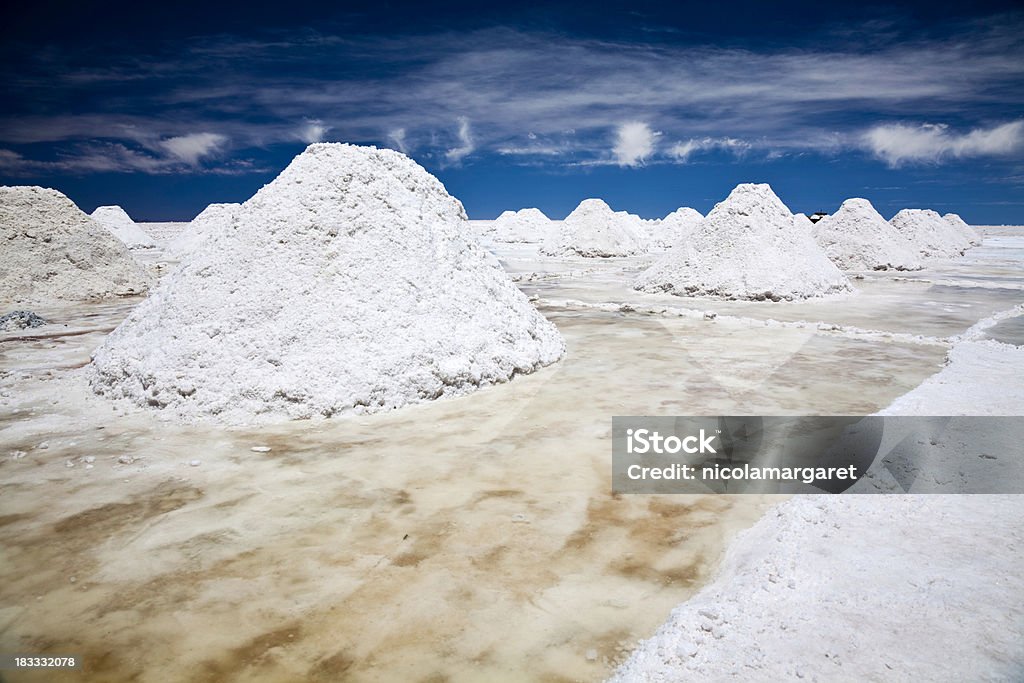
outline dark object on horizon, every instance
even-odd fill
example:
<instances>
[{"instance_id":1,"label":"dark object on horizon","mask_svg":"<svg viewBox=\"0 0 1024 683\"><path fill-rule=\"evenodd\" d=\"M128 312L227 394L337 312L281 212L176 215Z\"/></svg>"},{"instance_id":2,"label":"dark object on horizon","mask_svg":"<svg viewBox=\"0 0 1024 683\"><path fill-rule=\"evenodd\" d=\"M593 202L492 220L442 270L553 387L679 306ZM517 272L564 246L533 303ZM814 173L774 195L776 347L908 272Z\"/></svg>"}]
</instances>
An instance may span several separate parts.
<instances>
[{"instance_id":1,"label":"dark object on horizon","mask_svg":"<svg viewBox=\"0 0 1024 683\"><path fill-rule=\"evenodd\" d=\"M40 327L46 323L44 319L31 311L17 310L10 313L0 316L0 331L17 330Z\"/></svg>"},{"instance_id":2,"label":"dark object on horizon","mask_svg":"<svg viewBox=\"0 0 1024 683\"><path fill-rule=\"evenodd\" d=\"M828 213L819 211L812 214L807 217L812 223L816 223L825 217L829 215Z\"/></svg>"}]
</instances>

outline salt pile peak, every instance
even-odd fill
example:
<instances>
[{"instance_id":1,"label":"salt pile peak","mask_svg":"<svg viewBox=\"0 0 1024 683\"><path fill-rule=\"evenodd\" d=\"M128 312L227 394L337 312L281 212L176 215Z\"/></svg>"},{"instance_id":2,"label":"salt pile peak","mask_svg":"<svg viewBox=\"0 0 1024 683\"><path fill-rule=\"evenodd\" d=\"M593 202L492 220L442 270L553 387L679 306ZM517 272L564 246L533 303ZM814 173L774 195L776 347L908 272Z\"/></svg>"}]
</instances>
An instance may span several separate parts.
<instances>
[{"instance_id":1,"label":"salt pile peak","mask_svg":"<svg viewBox=\"0 0 1024 683\"><path fill-rule=\"evenodd\" d=\"M210 233L204 248L192 252L94 353L90 382L96 393L165 410L182 420L210 420L240 424L287 418L297 419L379 411L438 398L466 394L482 386L503 382L559 360L566 348L558 330L536 310L502 270L497 260L474 242L464 229L465 211L438 180L402 153L371 147L322 143L309 146L274 180L241 206L228 228Z\"/></svg>"},{"instance_id":2,"label":"salt pile peak","mask_svg":"<svg viewBox=\"0 0 1024 683\"><path fill-rule=\"evenodd\" d=\"M585 199L562 222L557 233L551 236L541 247L541 252L553 256L614 257L641 254L647 250L639 217L621 211L615 212L602 199Z\"/></svg>"},{"instance_id":3,"label":"salt pile peak","mask_svg":"<svg viewBox=\"0 0 1024 683\"><path fill-rule=\"evenodd\" d=\"M637 278L633 286L639 290L654 293L668 293L680 296L710 296L731 299L770 300L778 301L810 298L851 291L850 283L815 242L808 228L795 224L792 214L767 184L740 184L702 220L687 242L670 250Z\"/></svg>"},{"instance_id":4,"label":"salt pile peak","mask_svg":"<svg viewBox=\"0 0 1024 683\"><path fill-rule=\"evenodd\" d=\"M922 259L943 259L962 255L970 245L967 239L935 211L924 209L902 209L890 221L900 234L916 248Z\"/></svg>"},{"instance_id":5,"label":"salt pile peak","mask_svg":"<svg viewBox=\"0 0 1024 683\"><path fill-rule=\"evenodd\" d=\"M811 228L814 238L828 256L840 269L850 271L881 270L917 270L923 267L913 246L889 223L877 212L868 200L861 198L853 198L845 200L838 211L822 219Z\"/></svg>"},{"instance_id":6,"label":"salt pile peak","mask_svg":"<svg viewBox=\"0 0 1024 683\"><path fill-rule=\"evenodd\" d=\"M121 207L116 205L100 206L89 215L105 227L130 248L151 248L157 246L155 241L137 225Z\"/></svg>"},{"instance_id":7,"label":"salt pile peak","mask_svg":"<svg viewBox=\"0 0 1024 683\"><path fill-rule=\"evenodd\" d=\"M680 207L659 221L645 221L647 237L651 249L662 250L672 247L687 240L703 218L699 212L689 207Z\"/></svg>"},{"instance_id":8,"label":"salt pile peak","mask_svg":"<svg viewBox=\"0 0 1024 683\"><path fill-rule=\"evenodd\" d=\"M167 256L176 259L181 259L204 244L210 234L218 230L226 230L242 205L234 203L215 203L209 205L188 224L167 246Z\"/></svg>"},{"instance_id":9,"label":"salt pile peak","mask_svg":"<svg viewBox=\"0 0 1024 683\"><path fill-rule=\"evenodd\" d=\"M494 221L493 238L497 242L516 243L534 243L543 242L553 232L553 224L547 216L537 208L525 208L518 211L505 211Z\"/></svg>"},{"instance_id":10,"label":"salt pile peak","mask_svg":"<svg viewBox=\"0 0 1024 683\"><path fill-rule=\"evenodd\" d=\"M56 190L33 186L0 186L0 241L5 245L0 270L0 303L47 303L96 299L144 293L149 285L149 278L124 245L110 232L83 212L67 197Z\"/></svg>"},{"instance_id":11,"label":"salt pile peak","mask_svg":"<svg viewBox=\"0 0 1024 683\"><path fill-rule=\"evenodd\" d=\"M967 240L970 245L975 246L980 246L982 242L981 236L956 213L947 213L941 217L946 221Z\"/></svg>"}]
</instances>

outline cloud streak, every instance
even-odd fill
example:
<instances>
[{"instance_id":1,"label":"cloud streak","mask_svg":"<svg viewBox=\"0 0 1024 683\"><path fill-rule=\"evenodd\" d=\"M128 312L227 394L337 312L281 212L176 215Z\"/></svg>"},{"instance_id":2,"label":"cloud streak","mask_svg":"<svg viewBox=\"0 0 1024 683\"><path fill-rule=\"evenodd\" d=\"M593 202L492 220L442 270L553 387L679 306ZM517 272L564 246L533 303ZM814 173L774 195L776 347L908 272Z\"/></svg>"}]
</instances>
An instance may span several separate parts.
<instances>
[{"instance_id":1,"label":"cloud streak","mask_svg":"<svg viewBox=\"0 0 1024 683\"><path fill-rule=\"evenodd\" d=\"M863 136L863 143L869 151L892 167L896 167L908 163L937 163L949 157L1002 156L1010 155L1021 149L1024 144L1024 121L1020 120L987 128L976 128L964 134L953 133L946 124L923 124L915 126L900 123L880 125L870 129Z\"/></svg>"}]
</instances>

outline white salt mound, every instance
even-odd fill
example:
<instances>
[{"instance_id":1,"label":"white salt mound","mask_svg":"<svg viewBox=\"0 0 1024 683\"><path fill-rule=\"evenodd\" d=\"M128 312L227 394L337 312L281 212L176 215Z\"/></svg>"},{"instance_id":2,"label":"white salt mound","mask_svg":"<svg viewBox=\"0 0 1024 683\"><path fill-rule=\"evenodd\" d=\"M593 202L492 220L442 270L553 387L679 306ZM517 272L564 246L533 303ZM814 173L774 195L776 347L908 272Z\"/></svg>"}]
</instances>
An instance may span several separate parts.
<instances>
[{"instance_id":1,"label":"white salt mound","mask_svg":"<svg viewBox=\"0 0 1024 683\"><path fill-rule=\"evenodd\" d=\"M212 233L221 230L226 230L241 206L240 204L226 203L215 203L208 206L189 223L167 246L166 251L169 258L180 260L193 251L201 247Z\"/></svg>"},{"instance_id":2,"label":"white salt mound","mask_svg":"<svg viewBox=\"0 0 1024 683\"><path fill-rule=\"evenodd\" d=\"M955 228L968 242L971 246L980 246L982 243L982 237L962 219L958 214L952 213L946 213L942 218Z\"/></svg>"},{"instance_id":3,"label":"white salt mound","mask_svg":"<svg viewBox=\"0 0 1024 683\"><path fill-rule=\"evenodd\" d=\"M75 301L145 293L150 279L124 245L106 229L83 212L68 198L56 190L32 186L2 186L0 190L0 242L5 245L0 263L0 302L48 304L61 301Z\"/></svg>"},{"instance_id":4,"label":"white salt mound","mask_svg":"<svg viewBox=\"0 0 1024 683\"><path fill-rule=\"evenodd\" d=\"M903 209L889 221L900 234L916 248L921 258L928 259L943 259L962 255L970 245L968 240L947 221L934 211L919 209Z\"/></svg>"},{"instance_id":5,"label":"white salt mound","mask_svg":"<svg viewBox=\"0 0 1024 683\"><path fill-rule=\"evenodd\" d=\"M535 243L542 242L552 234L554 228L553 224L545 214L536 208L525 208L518 211L505 211L494 221L493 236L494 241L509 243Z\"/></svg>"},{"instance_id":6,"label":"white salt mound","mask_svg":"<svg viewBox=\"0 0 1024 683\"><path fill-rule=\"evenodd\" d=\"M658 221L644 221L647 240L652 250L665 250L688 240L692 233L703 218L699 212L689 207L681 207Z\"/></svg>"},{"instance_id":7,"label":"white salt mound","mask_svg":"<svg viewBox=\"0 0 1024 683\"><path fill-rule=\"evenodd\" d=\"M808 225L814 225L814 224L805 213L799 212L794 215L794 222L798 225L806 227Z\"/></svg>"},{"instance_id":8,"label":"white salt mound","mask_svg":"<svg viewBox=\"0 0 1024 683\"><path fill-rule=\"evenodd\" d=\"M916 250L900 233L877 212L868 200L860 198L852 198L845 201L837 212L822 219L811 228L812 235L828 256L840 269L850 271L879 270L920 270L922 266Z\"/></svg>"},{"instance_id":9,"label":"white salt mound","mask_svg":"<svg viewBox=\"0 0 1024 683\"><path fill-rule=\"evenodd\" d=\"M94 354L90 381L96 393L170 411L181 419L247 423L284 418L305 418L380 411L427 400L469 393L481 386L502 382L560 359L566 347L557 329L532 306L491 256L466 234L464 209L431 174L399 152L334 143L309 145L278 177L241 206L228 229L211 232L203 248L194 252L117 328Z\"/></svg>"},{"instance_id":10,"label":"white salt mound","mask_svg":"<svg viewBox=\"0 0 1024 683\"><path fill-rule=\"evenodd\" d=\"M614 257L636 255L647 251L640 218L622 211L615 212L601 199L586 199L561 223L557 233L551 235L541 248L542 253L553 256Z\"/></svg>"},{"instance_id":11,"label":"white salt mound","mask_svg":"<svg viewBox=\"0 0 1024 683\"><path fill-rule=\"evenodd\" d=\"M670 250L637 278L633 286L639 290L654 293L665 292L681 296L711 296L729 299L769 300L779 301L810 298L851 291L850 283L815 242L808 226L804 228L796 224L790 211L766 184L740 184L704 218L686 242Z\"/></svg>"},{"instance_id":12,"label":"white salt mound","mask_svg":"<svg viewBox=\"0 0 1024 683\"><path fill-rule=\"evenodd\" d=\"M116 205L98 207L90 216L109 230L129 248L149 248L157 246L155 241L137 225L121 207Z\"/></svg>"}]
</instances>

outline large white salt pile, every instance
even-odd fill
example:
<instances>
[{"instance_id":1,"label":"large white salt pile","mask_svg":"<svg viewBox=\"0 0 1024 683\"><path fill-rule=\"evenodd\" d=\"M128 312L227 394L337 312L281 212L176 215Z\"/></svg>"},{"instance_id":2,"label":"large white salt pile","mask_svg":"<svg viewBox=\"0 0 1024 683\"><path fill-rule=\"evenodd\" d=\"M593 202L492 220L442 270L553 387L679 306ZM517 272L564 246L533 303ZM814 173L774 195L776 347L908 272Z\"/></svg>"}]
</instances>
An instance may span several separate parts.
<instances>
[{"instance_id":1,"label":"large white salt pile","mask_svg":"<svg viewBox=\"0 0 1024 683\"><path fill-rule=\"evenodd\" d=\"M645 221L644 225L649 246L653 250L664 250L687 240L703 218L699 212L689 207L681 207L657 221Z\"/></svg>"},{"instance_id":2,"label":"large white salt pile","mask_svg":"<svg viewBox=\"0 0 1024 683\"><path fill-rule=\"evenodd\" d=\"M540 252L554 256L613 257L641 254L647 250L639 218L623 211L615 212L601 199L586 199L561 223L559 230L545 241Z\"/></svg>"},{"instance_id":3,"label":"large white salt pile","mask_svg":"<svg viewBox=\"0 0 1024 683\"><path fill-rule=\"evenodd\" d=\"M132 295L145 292L149 283L149 278L124 245L106 229L83 212L67 197L56 190L32 186L0 186L0 241L3 245L3 257L0 261L0 303L50 303Z\"/></svg>"},{"instance_id":4,"label":"large white salt pile","mask_svg":"<svg viewBox=\"0 0 1024 683\"><path fill-rule=\"evenodd\" d=\"M565 347L558 330L537 311L501 269L499 263L466 234L464 209L439 181L406 156L391 150L332 143L310 145L273 181L242 205L228 229L215 231L109 337L93 356L91 383L97 393L167 410L186 420L211 418L235 424L270 418L304 418L379 411L426 400L469 393L480 386L502 382L560 359Z\"/></svg>"},{"instance_id":5,"label":"large white salt pile","mask_svg":"<svg viewBox=\"0 0 1024 683\"><path fill-rule=\"evenodd\" d=\"M169 258L180 260L201 246L213 232L227 229L241 205L232 203L215 203L209 205L188 224L166 247L166 253Z\"/></svg>"},{"instance_id":6,"label":"large white salt pile","mask_svg":"<svg viewBox=\"0 0 1024 683\"><path fill-rule=\"evenodd\" d=\"M138 226L120 206L99 206L90 216L109 230L129 248L150 248L156 246L156 242Z\"/></svg>"},{"instance_id":7,"label":"large white salt pile","mask_svg":"<svg viewBox=\"0 0 1024 683\"><path fill-rule=\"evenodd\" d=\"M980 235L957 214L953 213L947 213L941 217L954 227L968 242L971 246L979 246L983 243Z\"/></svg>"},{"instance_id":8,"label":"large white salt pile","mask_svg":"<svg viewBox=\"0 0 1024 683\"><path fill-rule=\"evenodd\" d=\"M922 267L917 251L900 233L877 212L868 200L859 198L845 200L837 212L822 219L811 229L812 235L829 257L840 269L851 271L876 270L917 270Z\"/></svg>"},{"instance_id":9,"label":"large white salt pile","mask_svg":"<svg viewBox=\"0 0 1024 683\"><path fill-rule=\"evenodd\" d=\"M740 184L704 218L686 242L670 250L637 278L634 284L636 289L652 293L665 292L681 296L714 296L728 299L775 300L803 299L850 291L849 282L815 242L808 227L804 228L795 223L792 214L767 184Z\"/></svg>"},{"instance_id":10,"label":"large white salt pile","mask_svg":"<svg viewBox=\"0 0 1024 683\"><path fill-rule=\"evenodd\" d=\"M897 213L890 221L900 234L916 248L920 256L926 259L949 258L961 255L970 245L969 241L935 211L919 209L904 209Z\"/></svg>"},{"instance_id":11,"label":"large white salt pile","mask_svg":"<svg viewBox=\"0 0 1024 683\"><path fill-rule=\"evenodd\" d=\"M505 211L495 220L493 239L498 242L515 243L535 243L542 242L550 236L554 229L554 225L546 215L537 208L525 208L518 211Z\"/></svg>"}]
</instances>

